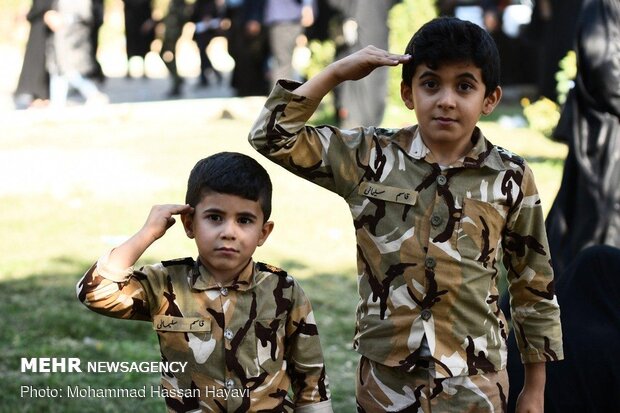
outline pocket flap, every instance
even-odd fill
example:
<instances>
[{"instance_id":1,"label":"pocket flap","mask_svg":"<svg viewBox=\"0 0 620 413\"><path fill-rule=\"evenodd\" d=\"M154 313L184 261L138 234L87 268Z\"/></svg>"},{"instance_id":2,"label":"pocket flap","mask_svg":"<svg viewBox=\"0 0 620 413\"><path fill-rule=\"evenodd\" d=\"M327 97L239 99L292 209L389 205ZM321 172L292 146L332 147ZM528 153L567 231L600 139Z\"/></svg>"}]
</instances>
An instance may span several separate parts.
<instances>
[{"instance_id":1,"label":"pocket flap","mask_svg":"<svg viewBox=\"0 0 620 413\"><path fill-rule=\"evenodd\" d=\"M365 181L360 184L358 194L364 196L391 202L393 202L410 205L415 205L418 197L418 192L414 190L387 186Z\"/></svg>"},{"instance_id":2,"label":"pocket flap","mask_svg":"<svg viewBox=\"0 0 620 413\"><path fill-rule=\"evenodd\" d=\"M190 332L211 332L211 320L200 317L178 317L163 315L155 315L153 321L153 329L159 331Z\"/></svg>"}]
</instances>

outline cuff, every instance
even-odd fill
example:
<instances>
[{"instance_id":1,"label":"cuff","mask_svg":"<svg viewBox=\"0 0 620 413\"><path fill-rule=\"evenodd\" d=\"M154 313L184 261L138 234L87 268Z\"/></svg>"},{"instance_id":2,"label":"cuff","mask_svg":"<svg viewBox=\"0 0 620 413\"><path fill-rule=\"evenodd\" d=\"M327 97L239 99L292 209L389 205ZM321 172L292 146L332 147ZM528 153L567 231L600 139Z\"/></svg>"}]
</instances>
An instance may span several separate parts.
<instances>
[{"instance_id":1,"label":"cuff","mask_svg":"<svg viewBox=\"0 0 620 413\"><path fill-rule=\"evenodd\" d=\"M109 264L109 259L111 251L109 251L99 258L96 265L96 270L98 274L107 279L116 282L126 282L130 277L133 274L134 268L133 266L124 269L120 269Z\"/></svg>"},{"instance_id":2,"label":"cuff","mask_svg":"<svg viewBox=\"0 0 620 413\"><path fill-rule=\"evenodd\" d=\"M302 83L297 81L286 79L278 79L274 87L274 90L283 89L288 92L291 92L297 88L302 85Z\"/></svg>"},{"instance_id":3,"label":"cuff","mask_svg":"<svg viewBox=\"0 0 620 413\"><path fill-rule=\"evenodd\" d=\"M331 400L326 400L326 401L315 403L313 403L301 406L295 407L294 412L297 413L333 413L332 405L331 404Z\"/></svg>"},{"instance_id":4,"label":"cuff","mask_svg":"<svg viewBox=\"0 0 620 413\"><path fill-rule=\"evenodd\" d=\"M321 99L315 99L295 94L293 91L303 84L302 83L295 81L284 79L279 79L276 83L269 97L271 100L276 99L278 103L286 102L288 109L292 108L295 112L299 111L299 113L303 114L302 118L306 117L309 119L314 113L321 102Z\"/></svg>"}]
</instances>

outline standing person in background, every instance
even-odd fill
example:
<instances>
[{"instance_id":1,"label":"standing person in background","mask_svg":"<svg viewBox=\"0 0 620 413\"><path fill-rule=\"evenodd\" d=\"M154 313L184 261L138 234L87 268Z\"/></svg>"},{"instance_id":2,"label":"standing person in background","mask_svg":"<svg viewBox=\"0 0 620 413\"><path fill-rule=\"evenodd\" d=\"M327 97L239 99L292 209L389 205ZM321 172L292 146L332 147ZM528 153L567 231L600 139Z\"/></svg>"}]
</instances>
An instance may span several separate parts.
<instances>
[{"instance_id":1,"label":"standing person in background","mask_svg":"<svg viewBox=\"0 0 620 413\"><path fill-rule=\"evenodd\" d=\"M44 21L44 16L52 7L52 0L34 0L26 18L30 24L30 31L26 46L23 63L14 97L16 108L23 109L39 104L49 99L49 76L46 66L46 56L45 52L47 39L50 34L49 29Z\"/></svg>"},{"instance_id":2,"label":"standing person in background","mask_svg":"<svg viewBox=\"0 0 620 413\"><path fill-rule=\"evenodd\" d=\"M310 27L314 21L314 0L258 0L253 3L252 19L258 24L267 26L272 65L269 75L272 87L278 79L288 79L295 80L297 77L293 67L293 53L296 46L297 38L302 34L305 27Z\"/></svg>"},{"instance_id":3,"label":"standing person in background","mask_svg":"<svg viewBox=\"0 0 620 413\"><path fill-rule=\"evenodd\" d=\"M263 0L228 0L227 5L228 13L231 23L228 40L229 53L235 61L231 82L237 96L265 96L269 91L269 83L266 76L267 59L269 54L269 46L265 32L262 28L260 12L258 14L256 4Z\"/></svg>"},{"instance_id":4,"label":"standing person in background","mask_svg":"<svg viewBox=\"0 0 620 413\"><path fill-rule=\"evenodd\" d=\"M91 37L92 25L94 24L92 2L88 0L56 0L52 10L45 13L44 18L46 24L53 33L48 42L46 63L50 74L50 97L51 105L55 107L62 107L66 105L69 87L74 88L86 99L86 103L107 103L108 97L100 92L96 84L86 76L94 71L94 66Z\"/></svg>"},{"instance_id":5,"label":"standing person in background","mask_svg":"<svg viewBox=\"0 0 620 413\"><path fill-rule=\"evenodd\" d=\"M554 134L554 139L568 143L569 148L560 189L549 213L546 222L554 268L560 274L580 250L592 245L603 244L620 247L620 139L620 3L616 0L585 0L577 25L577 75L574 88L570 91L560 119Z\"/></svg>"},{"instance_id":6,"label":"standing person in background","mask_svg":"<svg viewBox=\"0 0 620 413\"><path fill-rule=\"evenodd\" d=\"M160 55L170 74L172 82L171 87L167 93L167 97L177 97L181 95L184 81L178 72L176 61L176 45L182 34L183 27L187 21L187 5L185 0L170 0L167 13L163 19L164 29L164 35Z\"/></svg>"},{"instance_id":7,"label":"standing person in background","mask_svg":"<svg viewBox=\"0 0 620 413\"><path fill-rule=\"evenodd\" d=\"M377 0L370 2L366 2L359 0L330 0L332 6L339 10L344 15L343 28L343 35L346 45L338 50L334 60L338 60L367 46L372 45L384 50L388 50L389 29L387 25L388 11L401 0ZM335 91L337 116L339 125L344 128L351 128L359 126L380 125L382 120L385 109L385 99L387 91L388 70L384 66L375 70L368 76L356 82L347 82L340 84Z\"/></svg>"},{"instance_id":8,"label":"standing person in background","mask_svg":"<svg viewBox=\"0 0 620 413\"><path fill-rule=\"evenodd\" d=\"M243 50L243 35L245 22L244 21L244 0L225 0L226 17L230 24L225 33L227 44L227 51L235 63L235 67L238 59Z\"/></svg>"},{"instance_id":9,"label":"standing person in background","mask_svg":"<svg viewBox=\"0 0 620 413\"><path fill-rule=\"evenodd\" d=\"M142 76L145 76L145 66L144 61L145 57L150 50L151 44L154 39L155 31L155 23L152 17L152 9L151 0L123 0L124 6L124 22L126 42L126 51L128 63L134 58L138 58L142 60ZM127 74L127 78L132 78L128 68Z\"/></svg>"},{"instance_id":10,"label":"standing person in background","mask_svg":"<svg viewBox=\"0 0 620 413\"><path fill-rule=\"evenodd\" d=\"M214 68L206 50L209 44L213 38L223 33L223 26L225 23L226 5L224 0L197 0L194 4L191 19L195 24L195 29L193 38L198 48L200 59L199 87L203 87L208 86L209 82L207 77L208 73L213 73L219 84L222 80L222 74Z\"/></svg>"},{"instance_id":11,"label":"standing person in background","mask_svg":"<svg viewBox=\"0 0 620 413\"><path fill-rule=\"evenodd\" d=\"M104 0L92 0L92 9L93 21L91 28L89 39L91 43L91 59L93 63L92 70L85 75L89 78L92 79L101 84L106 80L101 65L97 59L97 55L99 44L99 32L104 22Z\"/></svg>"}]
</instances>

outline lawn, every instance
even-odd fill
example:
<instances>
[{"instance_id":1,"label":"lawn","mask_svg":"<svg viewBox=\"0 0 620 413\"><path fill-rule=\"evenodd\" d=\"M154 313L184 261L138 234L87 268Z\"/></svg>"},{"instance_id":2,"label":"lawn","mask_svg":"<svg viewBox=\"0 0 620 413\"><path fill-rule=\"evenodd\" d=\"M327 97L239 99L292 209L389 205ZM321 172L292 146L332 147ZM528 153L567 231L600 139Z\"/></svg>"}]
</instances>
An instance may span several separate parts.
<instances>
[{"instance_id":1,"label":"lawn","mask_svg":"<svg viewBox=\"0 0 620 413\"><path fill-rule=\"evenodd\" d=\"M57 118L40 113L3 120L3 138L0 142L0 201L1 209L0 313L4 314L0 331L0 412L86 412L165 411L163 400L150 398L78 398L20 397L22 385L44 390L76 385L104 388L138 388L159 383L157 375L130 374L20 373L21 357L78 357L83 361L159 361L158 343L149 323L129 322L103 318L83 308L75 297L74 284L98 256L140 228L152 204L183 202L187 174L199 158L224 150L243 152L256 157L270 171L274 184L274 231L267 244L257 250L256 258L284 268L297 277L313 303L321 335L336 413L354 412L354 375L358 356L351 348L356 300L355 242L346 204L339 197L292 176L255 154L245 139L260 101L242 104L238 101L201 100L114 106L94 113L79 108ZM566 149L527 129L506 129L490 119L480 126L494 142L527 157L534 169L546 211L558 188ZM143 262L194 255L194 246L177 224L147 252ZM402 124L408 115L390 107L384 124ZM234 116L220 116L225 106Z\"/></svg>"}]
</instances>

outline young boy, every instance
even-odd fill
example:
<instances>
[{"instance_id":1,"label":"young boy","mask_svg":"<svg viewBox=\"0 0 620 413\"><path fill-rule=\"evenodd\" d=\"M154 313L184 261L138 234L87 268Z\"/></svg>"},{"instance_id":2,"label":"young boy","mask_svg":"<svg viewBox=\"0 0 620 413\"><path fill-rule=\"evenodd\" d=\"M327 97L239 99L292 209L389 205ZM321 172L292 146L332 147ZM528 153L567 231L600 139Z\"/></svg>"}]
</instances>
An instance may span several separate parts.
<instances>
[{"instance_id":1,"label":"young boy","mask_svg":"<svg viewBox=\"0 0 620 413\"><path fill-rule=\"evenodd\" d=\"M427 23L413 36L404 55L392 54L371 46L334 63L302 85L280 80L250 134L250 142L259 152L298 175L341 195L349 204L357 237L359 302L354 347L361 355L357 378L358 412L400 411L499 412L505 407L508 384L505 369L507 325L497 303L499 294L497 284L501 256L508 271L514 323L527 373L518 411L542 412L545 375L544 362L562 358L561 331L540 201L530 168L521 158L491 144L476 126L481 114L490 114L501 99L498 50L490 36L476 25L453 18L440 18ZM397 129L370 127L342 131L332 126L311 127L306 124L322 98L340 82L360 79L379 66L395 66L403 64L401 95L407 109L414 110L419 125Z\"/></svg>"},{"instance_id":2,"label":"young boy","mask_svg":"<svg viewBox=\"0 0 620 413\"><path fill-rule=\"evenodd\" d=\"M98 260L77 284L78 298L91 310L111 317L150 321L157 332L163 362L186 362L180 373L162 372L160 395L164 395L168 410L176 412L200 411L235 412L275 411L282 412L332 412L319 338L310 303L299 285L282 270L251 260L255 249L266 241L274 226L270 220L272 186L267 172L254 160L246 155L225 152L198 161L190 174L186 196L186 205L161 205L153 207L143 227L131 238ZM187 258L167 261L133 270L133 265L153 242L162 237L175 222L174 215L180 215L187 236L196 240L198 259ZM292 401L287 394L290 386L293 391Z\"/></svg>"}]
</instances>

